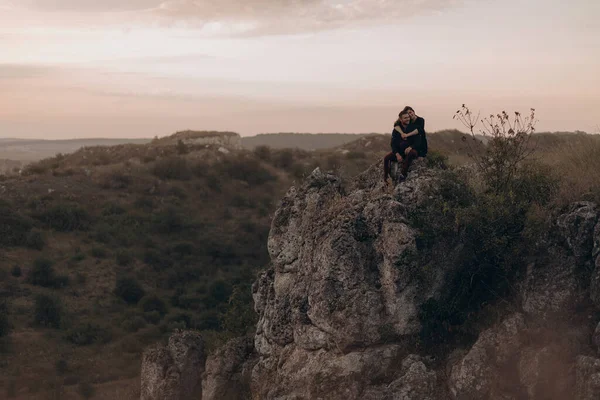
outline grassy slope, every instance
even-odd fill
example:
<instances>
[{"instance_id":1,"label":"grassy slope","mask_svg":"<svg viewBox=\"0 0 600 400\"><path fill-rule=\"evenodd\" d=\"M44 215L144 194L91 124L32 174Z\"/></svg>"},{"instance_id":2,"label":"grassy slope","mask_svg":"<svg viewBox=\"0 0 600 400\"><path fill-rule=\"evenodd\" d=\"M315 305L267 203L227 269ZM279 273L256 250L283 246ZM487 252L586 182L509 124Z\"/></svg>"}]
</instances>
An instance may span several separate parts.
<instances>
[{"instance_id":1,"label":"grassy slope","mask_svg":"<svg viewBox=\"0 0 600 400\"><path fill-rule=\"evenodd\" d=\"M26 248L26 240L0 248L0 297L8 300L12 333L3 340L0 389L27 398L46 398L54 389L70 393L77 391L82 382L92 382L100 398L114 398L117 389L130 393L122 398L135 398L142 350L145 346L166 337L172 329L188 326L203 330L211 347L235 333L219 326L223 315L228 309L228 298L236 285L247 292L256 272L268 262L266 243L271 217L279 200L293 183L318 166L330 169L341 168L349 173L360 172L372 161L362 154L349 157L339 154L312 153L295 150L220 153L215 147L191 149L188 154L178 155L176 146L122 145L109 148L102 147L88 148L69 155L51 158L30 166L25 176L5 178L0 184L5 202L0 208L30 222L46 243L42 250ZM120 276L134 277L148 294L156 294L168 307L168 313L158 320L135 305L129 305L112 293ZM34 299L37 294L49 294L61 300L63 312L60 330L34 325ZM60 288L31 285L28 280L35 262L42 258L52 261L55 275L68 277L69 283ZM67 335L91 323L93 345L79 346L68 340ZM75 224L74 230L60 231L64 221ZM16 278L11 272L17 265L23 274ZM137 329L129 323L134 319L144 326ZM56 363L67 364L66 372ZM101 340L108 332L110 340Z\"/></svg>"},{"instance_id":2,"label":"grassy slope","mask_svg":"<svg viewBox=\"0 0 600 400\"><path fill-rule=\"evenodd\" d=\"M89 148L70 155L48 159L30 167L27 175L5 179L0 186L7 208L32 222L34 231L41 233L46 243L41 251L22 246L3 246L0 250L0 297L8 300L12 334L1 340L0 399L14 392L18 398L47 398L52 393L62 390L65 398L79 398L74 393L92 383L98 393L96 398L136 398L141 352L146 345L165 338L171 330L183 325L202 329L213 347L232 334L218 324L228 309L228 298L235 285L245 288L252 282L255 272L267 263L266 241L272 213L286 190L317 166L336 170L344 176L351 177L379 159L389 148L389 135L377 135L360 139L336 149L317 151L259 149L222 154L213 147L193 149L187 154L177 155L176 146L129 145ZM563 174L563 201L584 197L600 200L600 138L580 135L540 135L538 157ZM155 294L168 305L168 313L158 321L135 305L128 305L112 293L119 276L134 277L149 294ZM44 292L60 298L65 312L60 330L34 325L34 297ZM52 260L56 274L69 276L69 284L62 288L45 288L29 284L27 280L35 260L40 258ZM466 161L466 146L460 132L448 131L429 135L430 148L445 153L457 164ZM63 232L52 227L53 221L43 217L58 206L63 210L83 209L87 218L81 229ZM89 321L99 333L110 332L110 340L79 347L66 339L67 333ZM22 277L11 276L11 270L17 265L22 270ZM144 321L138 330L131 326L131 320Z\"/></svg>"}]
</instances>

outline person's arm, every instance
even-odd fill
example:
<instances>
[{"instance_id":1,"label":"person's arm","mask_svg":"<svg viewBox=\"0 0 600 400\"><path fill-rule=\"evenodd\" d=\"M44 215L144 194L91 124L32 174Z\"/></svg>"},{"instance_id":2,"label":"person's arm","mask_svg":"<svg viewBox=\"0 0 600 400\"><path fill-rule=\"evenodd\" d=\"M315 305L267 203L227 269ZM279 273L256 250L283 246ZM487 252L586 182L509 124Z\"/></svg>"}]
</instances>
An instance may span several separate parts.
<instances>
[{"instance_id":1,"label":"person's arm","mask_svg":"<svg viewBox=\"0 0 600 400\"><path fill-rule=\"evenodd\" d=\"M414 136L419 134L421 132L417 129L414 130L410 132L404 134L406 135L404 136L409 137Z\"/></svg>"}]
</instances>

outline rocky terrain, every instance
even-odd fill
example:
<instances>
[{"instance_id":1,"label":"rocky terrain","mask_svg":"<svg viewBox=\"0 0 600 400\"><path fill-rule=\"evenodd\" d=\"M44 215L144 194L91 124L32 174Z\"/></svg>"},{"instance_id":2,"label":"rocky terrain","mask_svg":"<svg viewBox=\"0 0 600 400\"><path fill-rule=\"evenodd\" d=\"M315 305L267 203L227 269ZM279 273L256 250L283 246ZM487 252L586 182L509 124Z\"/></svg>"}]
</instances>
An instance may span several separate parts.
<instances>
[{"instance_id":1,"label":"rocky terrain","mask_svg":"<svg viewBox=\"0 0 600 400\"><path fill-rule=\"evenodd\" d=\"M493 305L497 313L471 341L456 342L450 350L424 344L418 337L424 325L420 312L428 300L447 298L454 271L451 261L428 268L419 264L418 228L411 225L410 214L428 198L431 187L440 183L440 171L417 164L407 180L391 190L383 187L376 166L349 182L317 169L302 184L291 188L283 199L273 219L268 244L271 265L260 274L252 289L258 321L254 337L235 339L206 358L200 337L188 332L175 332L167 346L148 349L143 356L141 399L188 399L193 391L181 388L201 385L203 399L401 399L405 400L448 399L571 399L588 400L600 398L600 240L599 206L591 202L575 202L557 215L548 216L551 229L538 240L539 253L530 259L524 276L515 289L517 296L509 305Z\"/></svg>"}]
</instances>

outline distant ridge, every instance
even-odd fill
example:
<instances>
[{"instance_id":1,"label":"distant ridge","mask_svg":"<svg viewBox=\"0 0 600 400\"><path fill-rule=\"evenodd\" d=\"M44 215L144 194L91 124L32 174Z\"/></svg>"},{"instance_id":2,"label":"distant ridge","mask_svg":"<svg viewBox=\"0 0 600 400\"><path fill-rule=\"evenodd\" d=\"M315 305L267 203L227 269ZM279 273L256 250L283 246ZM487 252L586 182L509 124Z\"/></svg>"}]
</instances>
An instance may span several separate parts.
<instances>
[{"instance_id":1,"label":"distant ridge","mask_svg":"<svg viewBox=\"0 0 600 400\"><path fill-rule=\"evenodd\" d=\"M297 148L305 150L315 150L338 147L366 136L377 135L376 133L353 134L341 133L318 133L314 134L306 133L270 133L266 134L259 134L255 136L246 137L242 137L242 143L245 148L253 149L258 146L268 146L275 149L286 148Z\"/></svg>"}]
</instances>

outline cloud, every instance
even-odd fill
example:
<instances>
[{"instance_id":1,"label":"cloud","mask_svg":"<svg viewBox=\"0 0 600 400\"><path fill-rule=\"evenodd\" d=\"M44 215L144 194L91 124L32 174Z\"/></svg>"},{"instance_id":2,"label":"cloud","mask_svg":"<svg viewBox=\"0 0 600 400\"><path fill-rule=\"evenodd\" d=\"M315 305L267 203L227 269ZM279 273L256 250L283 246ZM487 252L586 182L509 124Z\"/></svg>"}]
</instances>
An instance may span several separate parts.
<instances>
[{"instance_id":1,"label":"cloud","mask_svg":"<svg viewBox=\"0 0 600 400\"><path fill-rule=\"evenodd\" d=\"M335 27L347 25L362 21L370 21L385 20L390 21L446 8L457 4L461 0L217 0L166 0L155 11L157 15L175 20L212 22L217 21L243 21L254 24L256 29L295 30Z\"/></svg>"},{"instance_id":2,"label":"cloud","mask_svg":"<svg viewBox=\"0 0 600 400\"><path fill-rule=\"evenodd\" d=\"M21 7L46 11L63 11L86 12L94 12L125 11L151 9L159 6L163 0L104 0L100 1L92 0L18 0Z\"/></svg>"},{"instance_id":3,"label":"cloud","mask_svg":"<svg viewBox=\"0 0 600 400\"><path fill-rule=\"evenodd\" d=\"M194 28L205 28L208 32L228 34L260 34L305 32L326 30L366 23L390 22L429 12L443 10L466 0L130 0L126 1L120 0L22 0L19 6L31 10L44 11L75 12L92 14L100 12L127 12L135 21L146 20Z\"/></svg>"},{"instance_id":4,"label":"cloud","mask_svg":"<svg viewBox=\"0 0 600 400\"><path fill-rule=\"evenodd\" d=\"M0 80L9 79L7 80L18 79L24 79L45 76L56 72L56 68L49 66L39 65L13 64L0 64Z\"/></svg>"}]
</instances>

